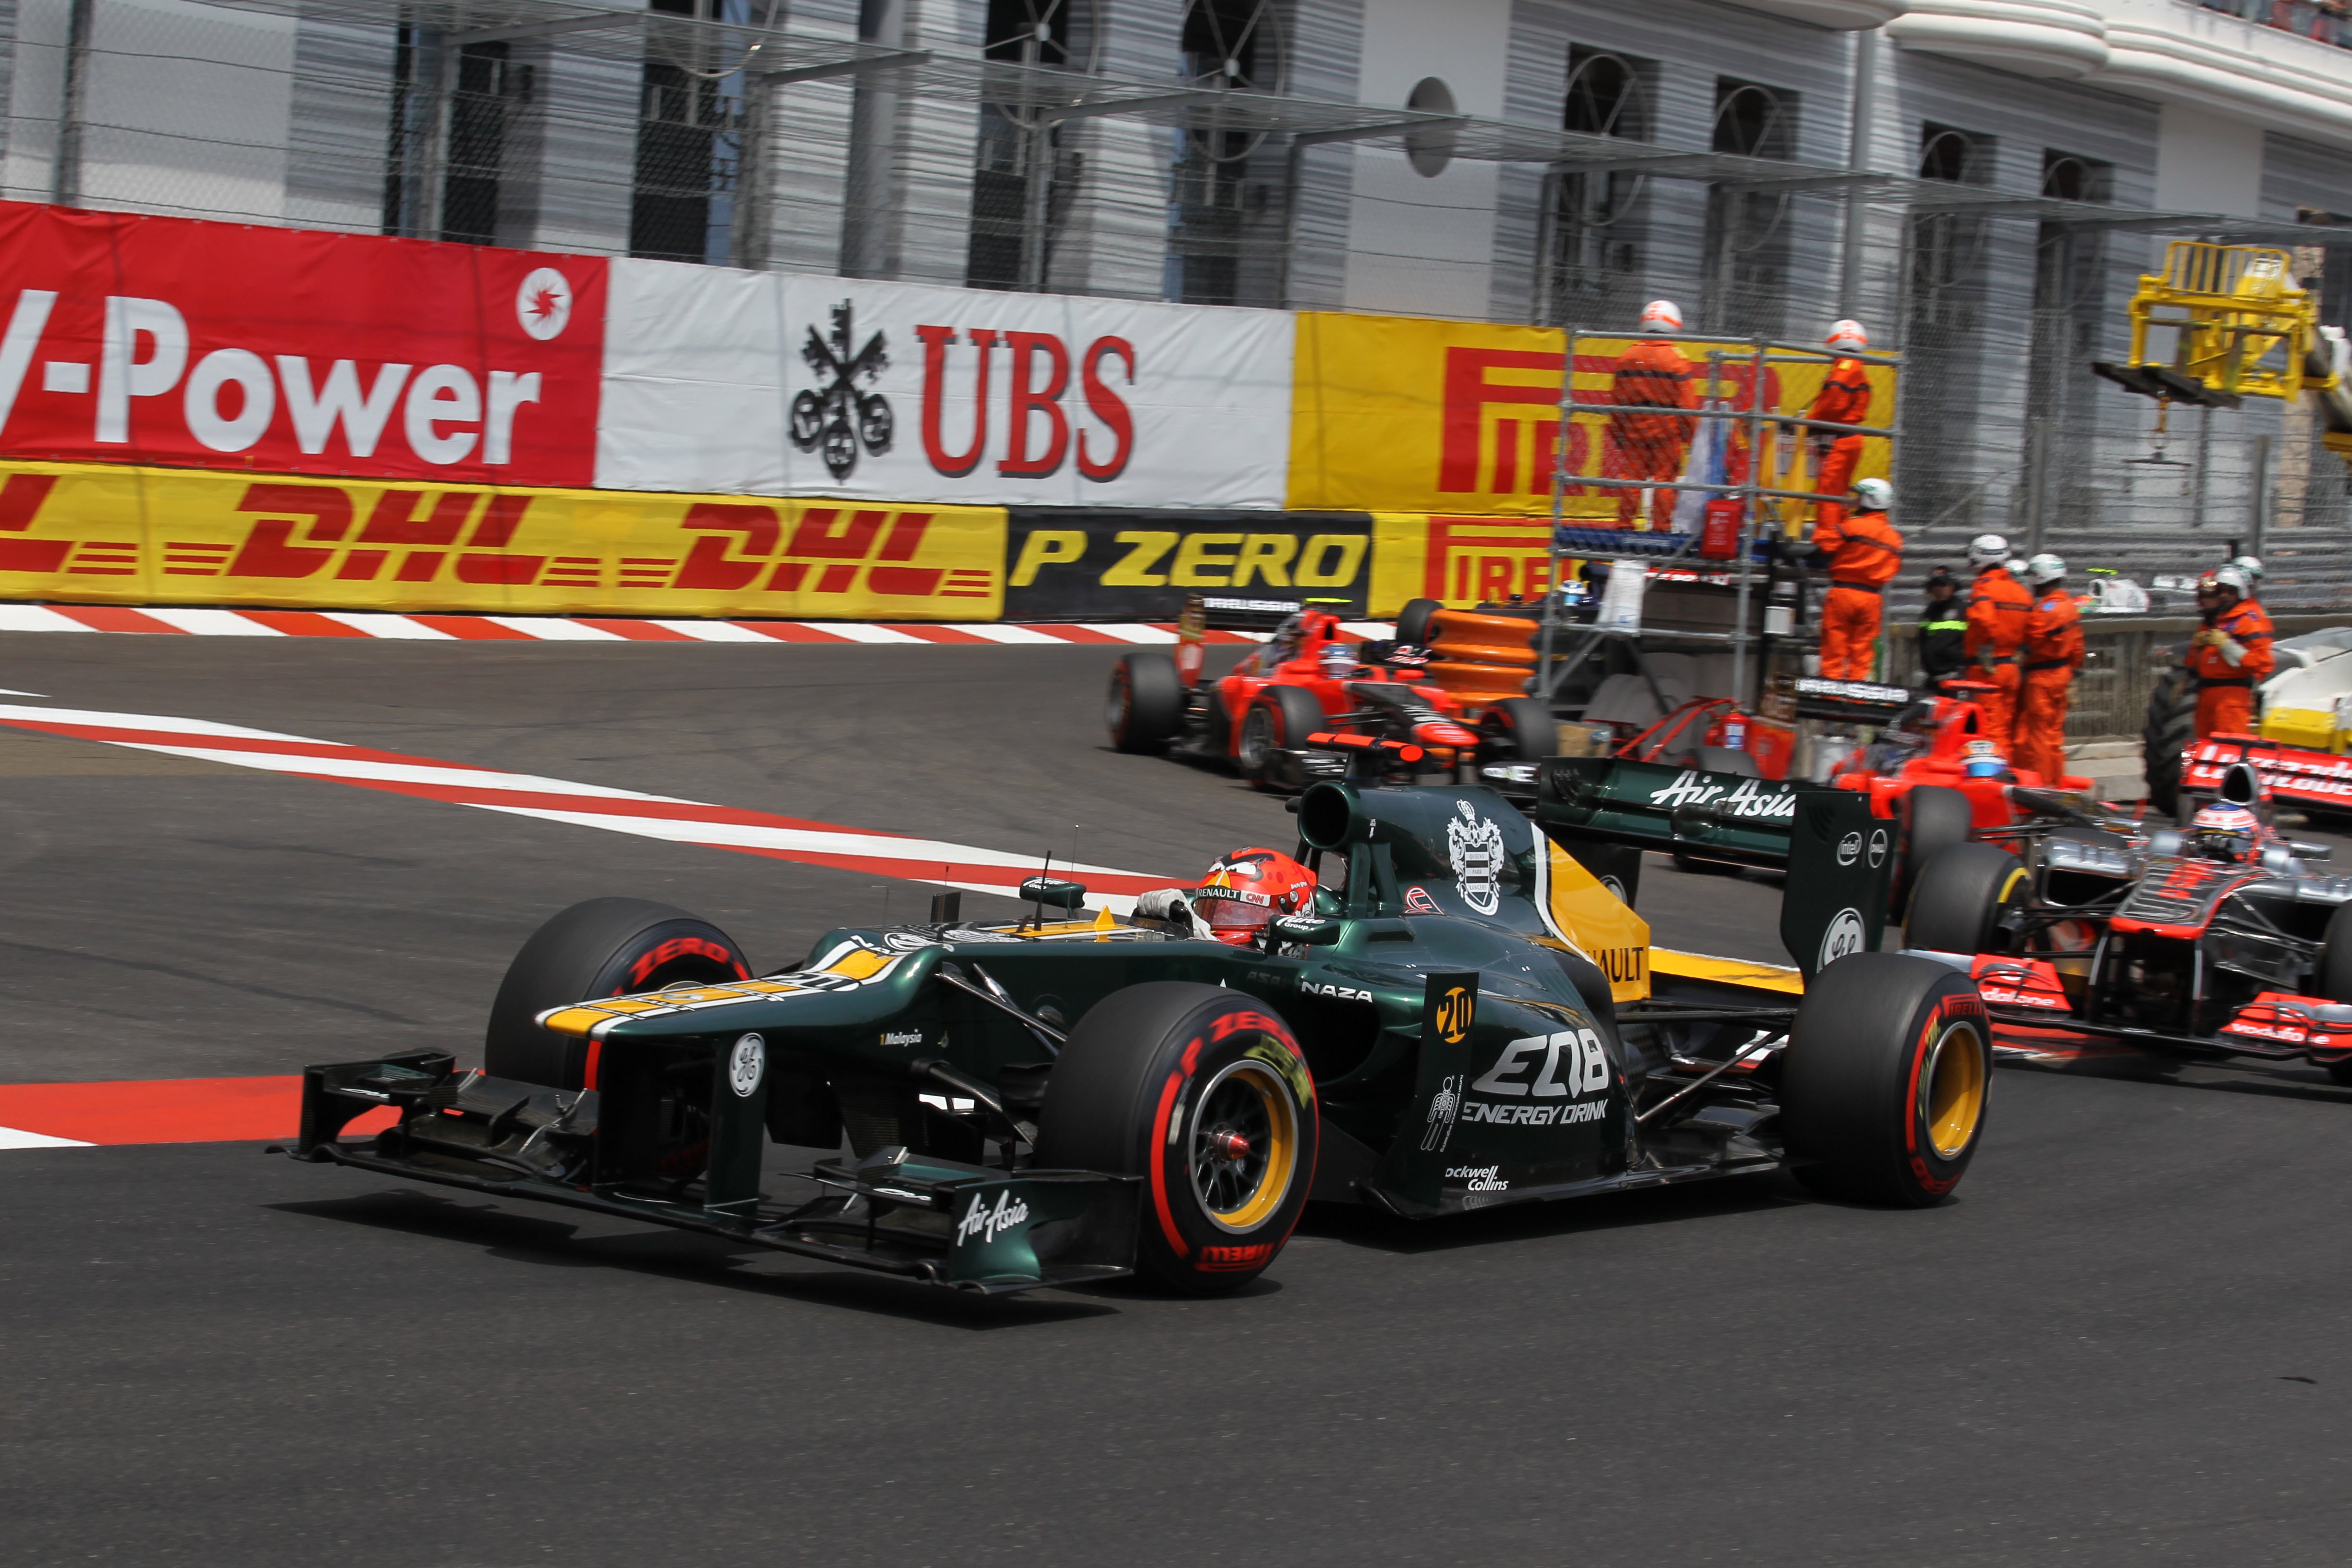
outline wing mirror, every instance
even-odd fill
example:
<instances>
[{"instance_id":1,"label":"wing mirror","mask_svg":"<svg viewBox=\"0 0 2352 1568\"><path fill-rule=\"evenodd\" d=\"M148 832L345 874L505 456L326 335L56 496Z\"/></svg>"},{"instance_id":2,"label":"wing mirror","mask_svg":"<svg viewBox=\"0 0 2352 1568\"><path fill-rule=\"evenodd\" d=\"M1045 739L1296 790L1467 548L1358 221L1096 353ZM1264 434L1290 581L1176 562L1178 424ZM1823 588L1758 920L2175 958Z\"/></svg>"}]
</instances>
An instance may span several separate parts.
<instances>
[{"instance_id":1,"label":"wing mirror","mask_svg":"<svg viewBox=\"0 0 2352 1568\"><path fill-rule=\"evenodd\" d=\"M2288 847L2292 854L2301 860L2312 863L2326 863L2332 859L2332 846L2325 844L2301 841L2289 841Z\"/></svg>"},{"instance_id":2,"label":"wing mirror","mask_svg":"<svg viewBox=\"0 0 2352 1568\"><path fill-rule=\"evenodd\" d=\"M1076 882L1040 877L1027 879L1020 884L1018 896L1023 901L1068 911L1082 909L1087 891L1084 885Z\"/></svg>"},{"instance_id":3,"label":"wing mirror","mask_svg":"<svg viewBox=\"0 0 2352 1568\"><path fill-rule=\"evenodd\" d=\"M1317 946L1331 945L1339 942L1344 931L1344 921L1309 914L1277 917L1268 927L1274 941L1281 943Z\"/></svg>"}]
</instances>

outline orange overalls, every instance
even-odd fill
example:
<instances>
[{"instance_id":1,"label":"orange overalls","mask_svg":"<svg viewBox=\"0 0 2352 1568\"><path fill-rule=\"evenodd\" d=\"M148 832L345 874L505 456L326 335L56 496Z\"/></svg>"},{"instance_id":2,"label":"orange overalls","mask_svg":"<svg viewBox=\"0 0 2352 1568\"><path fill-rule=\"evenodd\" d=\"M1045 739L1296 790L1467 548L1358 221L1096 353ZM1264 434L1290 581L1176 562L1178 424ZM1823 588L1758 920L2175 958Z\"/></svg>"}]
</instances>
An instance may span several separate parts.
<instances>
[{"instance_id":1,"label":"orange overalls","mask_svg":"<svg viewBox=\"0 0 2352 1568\"><path fill-rule=\"evenodd\" d=\"M2026 637L2033 603L2031 592L2000 564L1996 563L1982 570L1974 582L1969 604L1964 647L1981 676L1997 689L1978 694L1984 738L1991 741L2000 755L2013 760L2013 734L2021 682L2017 663Z\"/></svg>"},{"instance_id":2,"label":"orange overalls","mask_svg":"<svg viewBox=\"0 0 2352 1568\"><path fill-rule=\"evenodd\" d=\"M1696 419L1672 414L1612 414L1604 434L1602 478L1668 481L1679 477L1684 453L1695 431ZM1698 399L1691 365L1672 343L1655 339L1635 342L1617 359L1609 401L1614 405L1696 408ZM1637 487L1617 489L1619 527L1632 527L1644 491Z\"/></svg>"},{"instance_id":3,"label":"orange overalls","mask_svg":"<svg viewBox=\"0 0 2352 1568\"><path fill-rule=\"evenodd\" d=\"M1823 679L1866 681L1872 678L1883 611L1884 588L1900 571L1904 540L1884 512L1863 512L1845 517L1843 508L1822 507L1811 540L1828 562L1831 587L1823 598L1819 672Z\"/></svg>"},{"instance_id":4,"label":"orange overalls","mask_svg":"<svg viewBox=\"0 0 2352 1568\"><path fill-rule=\"evenodd\" d=\"M2010 756L2013 765L2038 773L2044 785L2054 787L2065 772L2064 731L2072 682L2085 656L2077 603L2061 587L2052 587L2033 603L2028 620L2014 745Z\"/></svg>"},{"instance_id":5,"label":"orange overalls","mask_svg":"<svg viewBox=\"0 0 2352 1568\"><path fill-rule=\"evenodd\" d=\"M2188 665L2198 679L2199 693L2194 731L2199 740L2217 732L2252 732L2254 727L2253 688L2274 670L2273 626L2257 601L2246 599L2217 616L2212 627L2243 647L2240 661L2232 667L2221 647L2201 645L2191 647Z\"/></svg>"},{"instance_id":6,"label":"orange overalls","mask_svg":"<svg viewBox=\"0 0 2352 1568\"><path fill-rule=\"evenodd\" d=\"M1851 489L1854 471L1860 460L1865 437L1855 435L1807 430L1816 464L1813 489L1818 494L1840 499L1816 502L1816 520L1832 511L1843 515L1843 499ZM1822 387L1808 410L1807 417L1841 424L1865 425L1873 397L1864 365L1858 359L1843 358L1835 361Z\"/></svg>"}]
</instances>

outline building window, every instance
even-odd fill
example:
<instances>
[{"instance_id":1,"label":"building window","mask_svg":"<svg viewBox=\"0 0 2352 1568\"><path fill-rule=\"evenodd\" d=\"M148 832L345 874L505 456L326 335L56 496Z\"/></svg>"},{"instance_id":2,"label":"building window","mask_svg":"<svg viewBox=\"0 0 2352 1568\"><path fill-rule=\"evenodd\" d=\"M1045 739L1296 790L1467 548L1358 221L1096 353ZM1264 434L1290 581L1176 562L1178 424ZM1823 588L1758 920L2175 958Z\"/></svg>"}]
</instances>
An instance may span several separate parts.
<instances>
[{"instance_id":1,"label":"building window","mask_svg":"<svg viewBox=\"0 0 2352 1568\"><path fill-rule=\"evenodd\" d=\"M1717 79L1710 148L1717 153L1765 159L1787 160L1794 157L1798 95L1778 89L1729 78Z\"/></svg>"},{"instance_id":2,"label":"building window","mask_svg":"<svg viewBox=\"0 0 2352 1568\"><path fill-rule=\"evenodd\" d=\"M2112 200L2113 164L2051 149L2044 150L2042 195L2057 200L2085 203L2105 203Z\"/></svg>"},{"instance_id":3,"label":"building window","mask_svg":"<svg viewBox=\"0 0 2352 1568\"><path fill-rule=\"evenodd\" d=\"M439 32L405 25L397 30L382 222L384 234L478 244L499 244L499 197L509 134L516 118L530 104L534 84L531 67L510 61L507 42L466 44L452 60Z\"/></svg>"},{"instance_id":4,"label":"building window","mask_svg":"<svg viewBox=\"0 0 2352 1568\"><path fill-rule=\"evenodd\" d=\"M1267 209L1267 182L1251 178L1251 159L1264 143L1263 133L1225 130L1213 104L1174 132L1166 298L1191 303L1236 304L1250 302L1253 292L1244 280L1247 256L1278 237L1282 215ZM1180 36L1180 74L1189 86L1258 93L1279 93L1286 83L1286 37L1275 0L1188 0Z\"/></svg>"},{"instance_id":5,"label":"building window","mask_svg":"<svg viewBox=\"0 0 2352 1568\"><path fill-rule=\"evenodd\" d=\"M1781 337L1790 287L1790 194L1786 189L1759 192L1727 181L1710 187L1707 212L1707 245L1703 313L1708 329L1740 337ZM1783 161L1795 157L1799 100L1794 92L1734 78L1717 79L1710 146L1715 153L1745 158Z\"/></svg>"},{"instance_id":6,"label":"building window","mask_svg":"<svg viewBox=\"0 0 2352 1568\"><path fill-rule=\"evenodd\" d=\"M743 99L740 71L717 78L666 59L648 58L643 67L629 251L637 257L702 263L723 263L730 254L735 196L742 153ZM649 0L655 13L748 25L751 18L749 0Z\"/></svg>"},{"instance_id":7,"label":"building window","mask_svg":"<svg viewBox=\"0 0 2352 1568\"><path fill-rule=\"evenodd\" d=\"M1013 91L1002 101L983 101L976 154L966 280L969 287L1040 289L1050 270L1054 236L1065 220L1076 189L1079 160L1060 149L1061 129L1043 122L1039 110ZM1073 58L1073 44L1098 37L1090 0L988 0L982 56L989 61L1017 66L1085 69L1092 60Z\"/></svg>"},{"instance_id":8,"label":"building window","mask_svg":"<svg viewBox=\"0 0 2352 1568\"><path fill-rule=\"evenodd\" d=\"M1638 308L1643 289L1643 203L1647 182L1638 174L1620 171L1596 174L1561 173L1549 177L1537 316L1547 323L1604 322L1630 319ZM1657 62L1582 45L1570 47L1561 124L1565 131L1580 135L1643 142L1651 135Z\"/></svg>"},{"instance_id":9,"label":"building window","mask_svg":"<svg viewBox=\"0 0 2352 1568\"><path fill-rule=\"evenodd\" d=\"M1994 144L1992 139L1969 132L1933 122L1923 122L1917 173L1920 178L1963 184L1988 185L1992 183Z\"/></svg>"}]
</instances>

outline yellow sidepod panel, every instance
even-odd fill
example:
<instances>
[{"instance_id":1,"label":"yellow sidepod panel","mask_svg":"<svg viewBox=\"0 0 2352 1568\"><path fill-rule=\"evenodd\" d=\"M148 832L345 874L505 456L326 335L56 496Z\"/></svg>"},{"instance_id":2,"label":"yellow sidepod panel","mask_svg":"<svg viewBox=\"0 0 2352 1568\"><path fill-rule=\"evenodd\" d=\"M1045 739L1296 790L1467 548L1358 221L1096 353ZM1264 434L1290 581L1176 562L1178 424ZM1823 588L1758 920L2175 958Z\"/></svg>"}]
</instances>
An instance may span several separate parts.
<instances>
[{"instance_id":1,"label":"yellow sidepod panel","mask_svg":"<svg viewBox=\"0 0 2352 1568\"><path fill-rule=\"evenodd\" d=\"M1646 999L1650 994L1650 930L1648 923L1559 845L1544 839L1549 855L1546 910L1555 928L1602 970L1610 980L1613 1002Z\"/></svg>"}]
</instances>

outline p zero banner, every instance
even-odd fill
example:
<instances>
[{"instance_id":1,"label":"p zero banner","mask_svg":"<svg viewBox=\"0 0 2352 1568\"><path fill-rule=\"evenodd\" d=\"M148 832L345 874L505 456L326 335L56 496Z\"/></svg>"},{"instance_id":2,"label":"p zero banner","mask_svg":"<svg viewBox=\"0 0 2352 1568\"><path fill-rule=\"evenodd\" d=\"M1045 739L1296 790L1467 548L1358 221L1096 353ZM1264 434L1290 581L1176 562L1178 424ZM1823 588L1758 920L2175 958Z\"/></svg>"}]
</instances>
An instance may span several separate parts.
<instances>
[{"instance_id":1,"label":"p zero banner","mask_svg":"<svg viewBox=\"0 0 2352 1568\"><path fill-rule=\"evenodd\" d=\"M583 486L593 482L607 263L595 258L1 203L0 458L177 465L464 483Z\"/></svg>"},{"instance_id":2,"label":"p zero banner","mask_svg":"<svg viewBox=\"0 0 2352 1568\"><path fill-rule=\"evenodd\" d=\"M1339 601L1330 607L1361 617L1374 576L1370 517L1361 512L1170 511L1129 510L1100 512L1016 508L1009 510L1006 616L1016 620L1168 621L1177 618L1191 595L1263 602Z\"/></svg>"},{"instance_id":3,"label":"p zero banner","mask_svg":"<svg viewBox=\"0 0 2352 1568\"><path fill-rule=\"evenodd\" d=\"M0 463L0 598L296 606L323 608L906 620L986 620L1002 616L1006 522L1002 510L345 480L115 466Z\"/></svg>"},{"instance_id":4,"label":"p zero banner","mask_svg":"<svg viewBox=\"0 0 2352 1568\"><path fill-rule=\"evenodd\" d=\"M1566 333L1557 330L1390 317L1305 313L1297 318L1288 506L1303 509L1354 508L1484 516L1549 516L1562 436L1559 411ZM1572 476L1601 477L1609 465L1611 388L1619 355L1635 340L1579 335L1564 466ZM1746 407L1755 366L1751 344L1682 342L1675 345L1697 372L1699 393ZM1802 416L1827 377L1827 362L1766 360L1763 406L1772 415ZM1766 481L1775 489L1810 489L1811 453L1766 425L1763 441ZM1569 485L1562 510L1574 518L1614 518L1619 507L1613 487ZM1873 365L1873 424L1890 425L1894 415L1894 369ZM1866 443L1857 479L1887 472L1886 442L1874 437Z\"/></svg>"},{"instance_id":5,"label":"p zero banner","mask_svg":"<svg viewBox=\"0 0 2352 1568\"><path fill-rule=\"evenodd\" d=\"M614 260L595 482L601 488L835 496L953 503L1281 509L1290 444L1292 317L1284 313L735 272L674 263Z\"/></svg>"}]
</instances>

